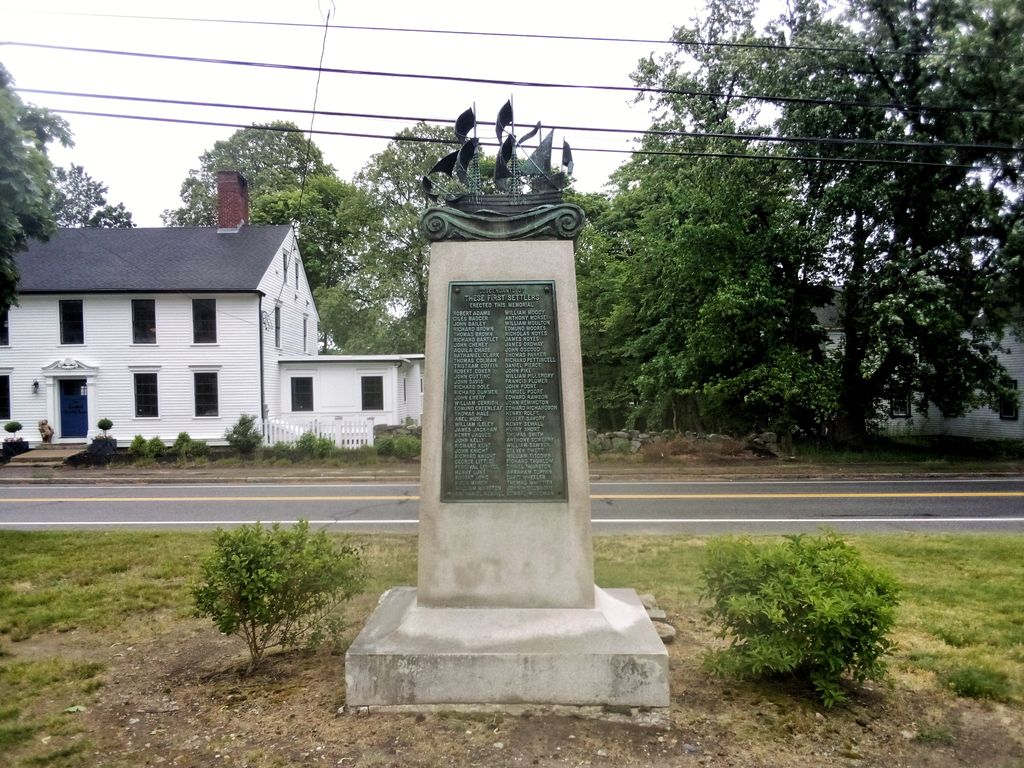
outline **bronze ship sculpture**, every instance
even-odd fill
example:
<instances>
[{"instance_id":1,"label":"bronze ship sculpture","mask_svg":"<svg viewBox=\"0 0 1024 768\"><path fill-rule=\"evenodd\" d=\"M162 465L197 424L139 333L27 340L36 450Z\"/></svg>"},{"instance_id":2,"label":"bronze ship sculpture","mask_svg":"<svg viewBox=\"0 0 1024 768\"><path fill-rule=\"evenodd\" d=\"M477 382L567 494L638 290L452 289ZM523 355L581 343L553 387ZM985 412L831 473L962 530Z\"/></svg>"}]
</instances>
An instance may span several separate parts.
<instances>
[{"instance_id":1,"label":"bronze ship sculpture","mask_svg":"<svg viewBox=\"0 0 1024 768\"><path fill-rule=\"evenodd\" d=\"M563 140L560 169L552 170L553 131L549 131L528 155L525 143L542 133L540 122L521 138L516 137L512 103L508 100L499 112L495 125L498 148L492 182L494 192L486 191L481 172L481 144L476 135L477 121L473 107L464 111L455 122L455 133L460 147L439 160L421 180L429 204L421 218L421 229L430 240L465 239L575 239L583 223L583 213L580 207L562 202L562 192L568 186L573 166L571 147Z\"/></svg>"}]
</instances>

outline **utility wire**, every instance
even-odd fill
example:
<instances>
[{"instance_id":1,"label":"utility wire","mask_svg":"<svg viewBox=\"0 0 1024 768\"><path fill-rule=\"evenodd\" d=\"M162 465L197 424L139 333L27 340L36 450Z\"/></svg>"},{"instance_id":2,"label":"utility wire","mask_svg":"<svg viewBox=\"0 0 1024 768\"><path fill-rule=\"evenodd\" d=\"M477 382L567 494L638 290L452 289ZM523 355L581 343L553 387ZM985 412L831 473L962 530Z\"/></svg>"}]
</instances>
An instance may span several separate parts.
<instances>
[{"instance_id":1,"label":"utility wire","mask_svg":"<svg viewBox=\"0 0 1024 768\"><path fill-rule=\"evenodd\" d=\"M324 31L315 87L314 92L313 107L309 111L310 115L309 134L307 141L304 161L301 175L300 188L296 213L300 215L306 182L312 146L312 138L321 78L323 61L326 49L327 33L331 12L328 11L324 20Z\"/></svg>"},{"instance_id":2,"label":"utility wire","mask_svg":"<svg viewBox=\"0 0 1024 768\"><path fill-rule=\"evenodd\" d=\"M939 51L904 50L889 50L835 46L819 46L784 44L705 41L693 39L665 39L502 32L424 28L334 24L331 29L355 31L421 34L556 41L639 44L690 47L725 48L852 54L868 56L899 56L949 58L964 60L1020 61L1020 56ZM44 10L17 10L22 13L102 18L264 26L291 28L321 28L318 24L259 20L123 14L53 11Z\"/></svg>"},{"instance_id":3,"label":"utility wire","mask_svg":"<svg viewBox=\"0 0 1024 768\"><path fill-rule=\"evenodd\" d=\"M339 68L320 68L303 65L150 53L143 52L55 45L20 41L0 41L0 46L4 45L49 50L56 50L151 59L298 71L320 71L333 74L496 85L511 87L605 91L641 94L654 94L719 98L732 98L783 104L787 103L841 107L959 113L998 114L1024 114L1024 110L1007 109L995 107L920 105L906 105L893 102L854 102L822 98L785 96L758 94L731 94L722 92L630 86L541 82L445 75L436 75Z\"/></svg>"},{"instance_id":4,"label":"utility wire","mask_svg":"<svg viewBox=\"0 0 1024 768\"><path fill-rule=\"evenodd\" d=\"M958 149L1004 152L1023 152L1024 147L1007 144L989 144L872 139L765 135L760 134L616 128L550 124L546 128L563 131L675 138L707 138L776 143L845 145L854 146L884 146L935 149ZM230 103L171 99L26 88L14 88L19 93L47 95L196 107L310 115L318 114L324 116L441 125L451 125L453 119L348 112Z\"/></svg>"},{"instance_id":5,"label":"utility wire","mask_svg":"<svg viewBox=\"0 0 1024 768\"><path fill-rule=\"evenodd\" d=\"M975 170L988 168L997 169L1002 168L987 162L970 165L922 161L792 155L754 155L739 153L686 151L678 150L623 149L591 147L573 147L573 152L587 152L649 156L690 157L708 157L776 161L801 161L861 165L931 167L949 169ZM273 131L277 132L304 133L303 129L294 126L278 125L250 125L233 123L76 110L50 109L54 113L117 119L125 119L165 123ZM457 141L416 136L404 136L315 129L312 134L356 138L377 139L410 143L426 143L448 145L457 145ZM480 141L481 146L497 147L498 143Z\"/></svg>"}]
</instances>

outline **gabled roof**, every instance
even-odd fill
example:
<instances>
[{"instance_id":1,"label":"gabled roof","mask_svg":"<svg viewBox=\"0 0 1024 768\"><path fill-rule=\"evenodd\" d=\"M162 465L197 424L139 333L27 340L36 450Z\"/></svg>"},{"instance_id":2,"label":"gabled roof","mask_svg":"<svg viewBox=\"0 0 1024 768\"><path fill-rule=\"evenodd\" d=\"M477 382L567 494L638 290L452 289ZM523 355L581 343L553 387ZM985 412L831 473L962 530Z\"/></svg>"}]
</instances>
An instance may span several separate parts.
<instances>
[{"instance_id":1,"label":"gabled roof","mask_svg":"<svg viewBox=\"0 0 1024 768\"><path fill-rule=\"evenodd\" d=\"M153 228L119 229L84 228L60 229L46 243L33 241L28 250L17 254L16 260L21 276L18 293L125 292L162 292L167 291L208 292L254 291L290 231L289 225L274 226L243 226L237 231L220 232L215 228Z\"/></svg>"}]
</instances>

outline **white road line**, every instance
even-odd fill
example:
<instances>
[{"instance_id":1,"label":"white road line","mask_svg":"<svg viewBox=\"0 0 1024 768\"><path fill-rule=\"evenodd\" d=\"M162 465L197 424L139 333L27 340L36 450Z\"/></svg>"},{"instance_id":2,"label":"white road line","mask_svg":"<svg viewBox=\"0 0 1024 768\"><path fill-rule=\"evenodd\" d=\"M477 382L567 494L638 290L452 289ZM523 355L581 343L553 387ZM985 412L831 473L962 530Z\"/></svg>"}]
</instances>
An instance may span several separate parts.
<instances>
[{"instance_id":1,"label":"white road line","mask_svg":"<svg viewBox=\"0 0 1024 768\"><path fill-rule=\"evenodd\" d=\"M928 525L954 523L1024 523L1024 517L861 517L756 518L592 518L592 524L794 524L888 523ZM297 524L298 520L255 520L200 520L182 521L178 520L162 521L157 520L133 521L0 521L0 527L53 527L144 526L148 527L165 526L249 525L257 523L270 524L275 522L283 524ZM348 526L395 525L418 525L418 519L346 520L320 519L307 521L311 525Z\"/></svg>"},{"instance_id":2,"label":"white road line","mask_svg":"<svg viewBox=\"0 0 1024 768\"><path fill-rule=\"evenodd\" d=\"M915 479L857 479L767 480L708 480L704 481L682 480L630 481L593 481L590 486L739 486L762 485L772 486L791 485L925 485L1021 483L1024 479L1020 477L999 478L937 478ZM324 483L314 481L307 483L213 483L199 484L99 483L30 485L17 483L13 484L0 484L0 490L20 490L45 488L65 490L79 490L90 487L101 489L136 489L140 488L163 489L244 489L256 491L262 489L285 488L293 489L310 488L419 488L419 482L391 483L349 482L345 483Z\"/></svg>"}]
</instances>

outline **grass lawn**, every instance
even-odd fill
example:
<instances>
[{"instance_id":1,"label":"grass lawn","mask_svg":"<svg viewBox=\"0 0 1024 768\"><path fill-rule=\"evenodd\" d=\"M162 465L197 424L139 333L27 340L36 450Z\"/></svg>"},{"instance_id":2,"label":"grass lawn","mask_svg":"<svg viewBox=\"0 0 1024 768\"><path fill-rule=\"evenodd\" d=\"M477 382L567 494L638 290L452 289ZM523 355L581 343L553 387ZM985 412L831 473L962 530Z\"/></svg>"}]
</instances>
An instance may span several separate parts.
<instances>
[{"instance_id":1,"label":"grass lawn","mask_svg":"<svg viewBox=\"0 0 1024 768\"><path fill-rule=\"evenodd\" d=\"M217 643L221 652L244 654L242 641L215 637L213 628L193 617L188 588L211 541L211 533L58 532L0 532L0 755L10 755L11 765L97 766L97 751L119 742L130 756L109 765L141 764L142 757L123 744L113 719L90 719L92 710L114 711L113 691L122 675L144 675L146 660L128 664L136 648L151 647L187 669L190 643ZM889 695L908 690L926 691L933 700L951 706L974 701L982 713L993 707L1017 724L1024 712L1024 536L951 535L845 536L871 563L890 571L903 587ZM700 644L716 642L701 621L699 572L707 537L607 537L595 538L596 581L603 587L630 587L655 594L689 643L672 658L674 668L687 670L688 680L699 675ZM363 547L370 570L369 586L347 608L353 634L371 612L380 593L391 586L416 583L416 538L411 536L352 536ZM724 704L738 696L745 713L752 702L767 701L781 710L811 711L815 705L798 692L737 684L700 677L710 699ZM739 713L710 714L703 720L689 714L686 691L678 693L673 682L673 723L679 744L712 726L739 737L769 727L764 719L738 726ZM213 674L196 685L215 686L213 705L231 708L232 696L263 696L265 708L294 685L284 673L254 682L225 681ZM914 749L954 750L959 736L953 721L933 717L934 723L915 726ZM490 748L472 741L484 727L460 721L450 738L470 741L432 746L438 765L461 765L452 751ZM757 736L759 743L786 748L805 725L772 715L770 730ZM406 747L353 740L358 760L344 765L391 765L389 753ZM863 720L885 720L864 713L895 705L865 701L846 711L853 729ZM175 679L169 672L153 690L166 690L169 704L153 703L145 713L173 707ZM280 765L250 745L247 762L220 762L225 765ZM315 661L289 657L296 679ZM331 713L342 700L334 689L321 708ZM644 765L643 759L622 753L618 763ZM542 747L536 747L536 764L546 765ZM452 723L439 717L434 725L447 728ZM888 748L879 744L881 766ZM777 760L803 764L779 753ZM648 764L661 765L652 751Z\"/></svg>"}]
</instances>

